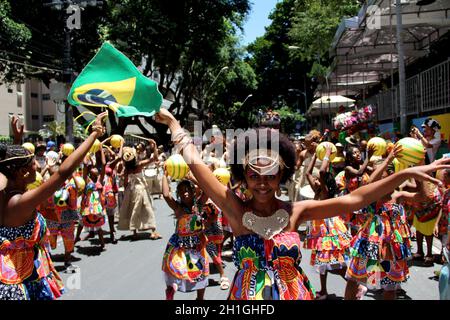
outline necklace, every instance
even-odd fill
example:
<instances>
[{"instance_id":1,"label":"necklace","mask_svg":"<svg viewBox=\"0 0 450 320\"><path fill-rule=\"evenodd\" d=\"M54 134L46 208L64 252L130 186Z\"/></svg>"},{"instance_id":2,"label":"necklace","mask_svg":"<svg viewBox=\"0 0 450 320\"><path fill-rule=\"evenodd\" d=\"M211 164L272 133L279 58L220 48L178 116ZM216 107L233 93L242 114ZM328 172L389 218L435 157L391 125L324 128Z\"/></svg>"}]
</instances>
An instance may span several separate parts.
<instances>
[{"instance_id":1,"label":"necklace","mask_svg":"<svg viewBox=\"0 0 450 320\"><path fill-rule=\"evenodd\" d=\"M280 233L289 223L289 214L286 210L282 209L278 209L273 215L265 217L261 217L256 215L252 212L245 212L242 219L243 225L249 230L254 232L263 238L267 240L272 239L275 235Z\"/></svg>"}]
</instances>

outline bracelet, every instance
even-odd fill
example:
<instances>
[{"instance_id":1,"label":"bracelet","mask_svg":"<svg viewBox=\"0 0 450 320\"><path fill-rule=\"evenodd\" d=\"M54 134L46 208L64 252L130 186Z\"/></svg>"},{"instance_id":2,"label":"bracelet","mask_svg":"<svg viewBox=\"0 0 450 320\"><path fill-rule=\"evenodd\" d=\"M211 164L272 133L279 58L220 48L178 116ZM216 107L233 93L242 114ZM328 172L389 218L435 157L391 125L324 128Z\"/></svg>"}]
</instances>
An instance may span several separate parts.
<instances>
[{"instance_id":1,"label":"bracelet","mask_svg":"<svg viewBox=\"0 0 450 320\"><path fill-rule=\"evenodd\" d=\"M329 157L324 157L323 160L325 161L329 161L330 160Z\"/></svg>"},{"instance_id":2,"label":"bracelet","mask_svg":"<svg viewBox=\"0 0 450 320\"><path fill-rule=\"evenodd\" d=\"M189 136L189 133L184 130L185 129L180 128L178 129L172 133L171 139L174 144L176 144L180 143L182 139Z\"/></svg>"}]
</instances>

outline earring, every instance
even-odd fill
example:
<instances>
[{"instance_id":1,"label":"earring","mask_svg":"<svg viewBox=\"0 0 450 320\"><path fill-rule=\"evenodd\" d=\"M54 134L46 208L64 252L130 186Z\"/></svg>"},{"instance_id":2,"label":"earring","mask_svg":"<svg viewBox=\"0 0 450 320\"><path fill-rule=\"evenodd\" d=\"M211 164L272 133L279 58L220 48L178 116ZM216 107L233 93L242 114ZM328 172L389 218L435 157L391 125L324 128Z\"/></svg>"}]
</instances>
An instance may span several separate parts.
<instances>
[{"instance_id":1,"label":"earring","mask_svg":"<svg viewBox=\"0 0 450 320\"><path fill-rule=\"evenodd\" d=\"M276 192L276 195L277 197L281 197L282 193L281 190L280 186Z\"/></svg>"},{"instance_id":2,"label":"earring","mask_svg":"<svg viewBox=\"0 0 450 320\"><path fill-rule=\"evenodd\" d=\"M27 172L24 174L24 178L27 178L30 174L31 173Z\"/></svg>"}]
</instances>

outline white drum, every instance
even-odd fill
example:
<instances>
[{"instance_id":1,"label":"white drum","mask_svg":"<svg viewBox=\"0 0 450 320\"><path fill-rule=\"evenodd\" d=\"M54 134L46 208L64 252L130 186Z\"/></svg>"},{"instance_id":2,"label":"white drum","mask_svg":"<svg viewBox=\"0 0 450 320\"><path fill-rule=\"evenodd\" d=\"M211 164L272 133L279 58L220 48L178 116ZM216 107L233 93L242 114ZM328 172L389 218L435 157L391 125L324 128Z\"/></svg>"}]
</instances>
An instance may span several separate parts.
<instances>
[{"instance_id":1,"label":"white drum","mask_svg":"<svg viewBox=\"0 0 450 320\"><path fill-rule=\"evenodd\" d=\"M306 200L310 200L314 199L315 194L310 185L306 185L300 189L300 193L301 199Z\"/></svg>"},{"instance_id":2,"label":"white drum","mask_svg":"<svg viewBox=\"0 0 450 320\"><path fill-rule=\"evenodd\" d=\"M148 178L155 178L158 174L158 170L155 168L148 168L144 170L144 175Z\"/></svg>"}]
</instances>

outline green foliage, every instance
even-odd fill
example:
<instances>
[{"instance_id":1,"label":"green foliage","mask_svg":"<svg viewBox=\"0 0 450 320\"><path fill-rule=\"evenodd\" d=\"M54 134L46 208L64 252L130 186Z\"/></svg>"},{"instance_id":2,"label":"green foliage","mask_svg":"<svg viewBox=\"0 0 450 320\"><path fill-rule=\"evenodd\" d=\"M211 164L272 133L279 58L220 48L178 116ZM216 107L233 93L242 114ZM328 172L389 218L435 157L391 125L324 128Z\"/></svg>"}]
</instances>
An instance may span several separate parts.
<instances>
[{"instance_id":1,"label":"green foliage","mask_svg":"<svg viewBox=\"0 0 450 320\"><path fill-rule=\"evenodd\" d=\"M287 106L283 106L283 107L274 110L272 111L276 112L280 115L281 121L282 131L286 133L291 133L295 131L296 124L299 122L302 122L306 120L304 116L301 114L292 110L291 108Z\"/></svg>"},{"instance_id":2,"label":"green foliage","mask_svg":"<svg viewBox=\"0 0 450 320\"><path fill-rule=\"evenodd\" d=\"M39 135L45 139L49 139L50 138L55 139L59 136L64 136L65 134L65 123L61 123L56 121L52 121L52 122L43 125L41 129L38 131ZM87 139L88 135L85 133L85 129L79 124L78 123L74 123L73 133L74 137L81 139Z\"/></svg>"},{"instance_id":3,"label":"green foliage","mask_svg":"<svg viewBox=\"0 0 450 320\"><path fill-rule=\"evenodd\" d=\"M66 14L65 10L54 10L50 7L44 5L44 0L0 0L0 57L17 63L8 63L0 60L0 80L9 83L20 81L26 78L37 78L43 80L48 85L51 79L62 80L62 75L65 41ZM81 30L75 29L71 30L71 55L70 66L75 72L79 72L84 65L91 59L95 51L101 44L100 34L102 21L107 7L101 8L88 6L81 13Z\"/></svg>"},{"instance_id":4,"label":"green foliage","mask_svg":"<svg viewBox=\"0 0 450 320\"><path fill-rule=\"evenodd\" d=\"M312 100L312 92L309 91L310 83L310 79L306 79L306 73L311 69L311 63L308 61L303 61L297 56L292 54L292 50L288 48L292 43L289 33L292 27L292 21L296 13L295 8L298 1L294 0L285 0L279 2L270 15L272 22L270 26L266 27L266 33L248 46L249 56L247 60L256 72L257 78L259 84L256 94L255 104L270 107L277 107L279 99L288 101L289 104L293 104L296 97L289 94L289 89L299 89L304 92L307 92L308 100Z\"/></svg>"},{"instance_id":5,"label":"green foliage","mask_svg":"<svg viewBox=\"0 0 450 320\"><path fill-rule=\"evenodd\" d=\"M360 3L355 0L305 0L297 3L295 9L296 13L292 20L292 28L288 33L293 42L298 48L294 54L305 61L314 61L316 62L309 75L325 77L327 70L324 66L328 65L328 51L338 26L344 17L350 17L356 15L360 7Z\"/></svg>"}]
</instances>

